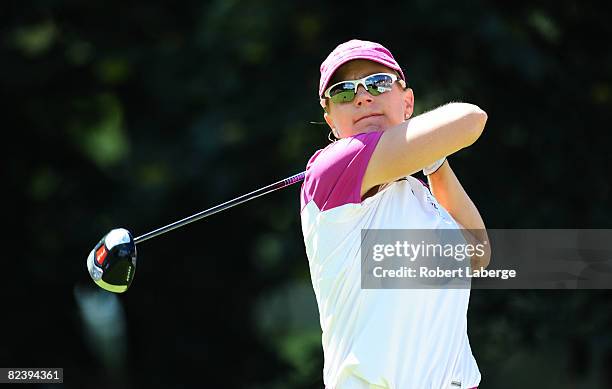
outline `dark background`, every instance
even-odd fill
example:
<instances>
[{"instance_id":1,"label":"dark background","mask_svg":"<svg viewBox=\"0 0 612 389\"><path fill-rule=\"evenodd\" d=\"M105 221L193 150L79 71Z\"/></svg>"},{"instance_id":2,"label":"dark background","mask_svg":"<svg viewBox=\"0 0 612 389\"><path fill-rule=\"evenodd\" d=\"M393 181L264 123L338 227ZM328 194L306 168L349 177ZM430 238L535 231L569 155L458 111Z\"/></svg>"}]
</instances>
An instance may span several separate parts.
<instances>
[{"instance_id":1,"label":"dark background","mask_svg":"<svg viewBox=\"0 0 612 389\"><path fill-rule=\"evenodd\" d=\"M299 184L138 245L139 267L130 291L117 296L96 288L85 268L86 255L111 228L124 227L138 235L302 171L313 152L327 144L327 127L309 123L323 120L317 97L319 64L336 45L353 37L377 41L392 50L416 95L416 114L450 101L474 102L489 114L486 129L476 144L449 157L454 170L490 228L610 228L610 142L612 62L610 14L602 4L579 1L458 2L454 1L348 2L223 1L147 2L47 0L3 3L0 13L0 87L2 99L4 218L0 328L0 367L64 367L65 388L321 388L323 364L318 313L312 289L299 220ZM471 345L483 376L481 388L612 388L612 304L608 290L473 290L468 316Z\"/></svg>"}]
</instances>

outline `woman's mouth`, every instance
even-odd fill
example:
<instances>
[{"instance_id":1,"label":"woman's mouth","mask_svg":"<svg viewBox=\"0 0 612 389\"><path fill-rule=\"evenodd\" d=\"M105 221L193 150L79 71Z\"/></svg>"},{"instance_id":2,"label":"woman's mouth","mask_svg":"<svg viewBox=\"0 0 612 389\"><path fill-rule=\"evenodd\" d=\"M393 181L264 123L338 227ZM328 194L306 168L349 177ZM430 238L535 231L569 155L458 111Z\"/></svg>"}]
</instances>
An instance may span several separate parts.
<instances>
[{"instance_id":1,"label":"woman's mouth","mask_svg":"<svg viewBox=\"0 0 612 389\"><path fill-rule=\"evenodd\" d=\"M371 113L358 118L354 123L356 123L362 120L373 117L382 116L384 115L377 113Z\"/></svg>"}]
</instances>

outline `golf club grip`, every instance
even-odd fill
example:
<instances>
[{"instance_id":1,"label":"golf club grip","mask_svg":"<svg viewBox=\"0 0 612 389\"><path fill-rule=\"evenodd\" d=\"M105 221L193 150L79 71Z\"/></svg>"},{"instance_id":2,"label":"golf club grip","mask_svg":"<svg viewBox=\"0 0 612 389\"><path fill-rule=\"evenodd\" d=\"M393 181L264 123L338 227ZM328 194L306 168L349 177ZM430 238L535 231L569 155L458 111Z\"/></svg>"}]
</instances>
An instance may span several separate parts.
<instances>
[{"instance_id":1,"label":"golf club grip","mask_svg":"<svg viewBox=\"0 0 612 389\"><path fill-rule=\"evenodd\" d=\"M302 172L285 179L269 185L226 202L175 222L142 235L135 238L133 243L139 243L183 226L224 210L261 196L276 190L281 189L302 181L305 176L305 172Z\"/></svg>"}]
</instances>

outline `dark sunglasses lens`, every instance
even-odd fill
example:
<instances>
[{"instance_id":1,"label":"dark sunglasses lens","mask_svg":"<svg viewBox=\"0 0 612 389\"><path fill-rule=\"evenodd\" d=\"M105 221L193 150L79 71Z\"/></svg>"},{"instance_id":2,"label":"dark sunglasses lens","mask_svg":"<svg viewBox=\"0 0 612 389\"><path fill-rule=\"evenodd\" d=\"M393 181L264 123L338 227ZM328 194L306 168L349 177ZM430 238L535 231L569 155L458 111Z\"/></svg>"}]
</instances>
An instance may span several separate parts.
<instances>
[{"instance_id":1,"label":"dark sunglasses lens","mask_svg":"<svg viewBox=\"0 0 612 389\"><path fill-rule=\"evenodd\" d=\"M335 103L349 102L352 101L355 95L354 90L354 83L343 83L336 86L330 91L331 101Z\"/></svg>"},{"instance_id":2,"label":"dark sunglasses lens","mask_svg":"<svg viewBox=\"0 0 612 389\"><path fill-rule=\"evenodd\" d=\"M393 80L390 76L386 75L375 75L366 79L365 82L369 93L373 95L373 96L377 96L392 89Z\"/></svg>"}]
</instances>

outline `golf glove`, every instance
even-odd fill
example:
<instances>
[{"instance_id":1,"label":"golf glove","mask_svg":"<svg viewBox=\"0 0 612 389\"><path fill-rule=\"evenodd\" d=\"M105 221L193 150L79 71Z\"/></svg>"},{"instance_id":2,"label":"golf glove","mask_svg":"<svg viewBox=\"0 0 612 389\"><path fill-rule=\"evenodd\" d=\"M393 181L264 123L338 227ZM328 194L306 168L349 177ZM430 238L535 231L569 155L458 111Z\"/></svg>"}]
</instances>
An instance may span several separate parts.
<instances>
[{"instance_id":1,"label":"golf glove","mask_svg":"<svg viewBox=\"0 0 612 389\"><path fill-rule=\"evenodd\" d=\"M425 176L427 176L437 171L442 165L445 161L447 157L444 157L436 161L430 165L425 167L422 171Z\"/></svg>"}]
</instances>

